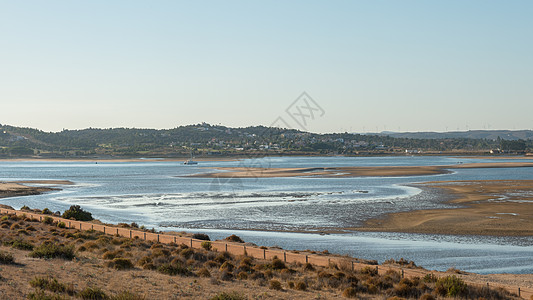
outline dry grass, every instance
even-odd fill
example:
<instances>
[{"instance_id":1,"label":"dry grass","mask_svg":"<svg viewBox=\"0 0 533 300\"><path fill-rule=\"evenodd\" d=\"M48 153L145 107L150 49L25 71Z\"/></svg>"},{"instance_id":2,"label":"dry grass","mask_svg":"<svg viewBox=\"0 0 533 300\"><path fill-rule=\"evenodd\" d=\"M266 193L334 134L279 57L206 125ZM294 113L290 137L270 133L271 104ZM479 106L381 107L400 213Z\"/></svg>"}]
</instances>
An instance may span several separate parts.
<instances>
[{"instance_id":1,"label":"dry grass","mask_svg":"<svg viewBox=\"0 0 533 300\"><path fill-rule=\"evenodd\" d=\"M9 255L17 265L3 264L1 273L4 286L0 294L0 298L11 299L66 299L73 297L84 299L167 299L190 298L217 299L295 299L308 298L319 293L322 298L346 297L379 298L396 297L401 298L440 297L461 295L473 298L483 297L487 299L510 299L510 294L500 290L478 289L461 283L460 279L451 277L441 278L431 277L403 279L398 272L391 271L379 275L375 266L369 266L358 271L353 271L343 264L319 267L308 264L288 264L280 259L261 260L246 256L236 256L226 252L217 252L209 247L193 249L183 244L162 244L149 241L106 235L100 232L63 228L43 222L25 221L21 223L19 217L11 216L7 218L1 218L1 222L10 222L10 226L0 229L0 240L4 246L0 258L4 255L9 262ZM24 234L19 232L19 228L10 228L12 224L18 224L21 228L31 226L35 229Z\"/></svg>"}]
</instances>

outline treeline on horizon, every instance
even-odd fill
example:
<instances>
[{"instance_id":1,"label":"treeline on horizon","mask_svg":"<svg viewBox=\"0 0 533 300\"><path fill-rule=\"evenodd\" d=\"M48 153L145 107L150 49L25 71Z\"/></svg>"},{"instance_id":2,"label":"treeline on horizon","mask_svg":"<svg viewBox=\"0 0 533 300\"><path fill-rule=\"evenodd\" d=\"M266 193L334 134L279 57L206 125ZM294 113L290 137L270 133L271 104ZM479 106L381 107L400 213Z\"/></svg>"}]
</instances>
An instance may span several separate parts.
<instances>
[{"instance_id":1,"label":"treeline on horizon","mask_svg":"<svg viewBox=\"0 0 533 300\"><path fill-rule=\"evenodd\" d=\"M144 156L176 157L189 155L192 151L195 155L237 155L253 153L290 154L343 154L347 155L403 153L430 152L462 151L467 152L497 150L498 153L525 153L533 149L533 140L484 139L464 138L401 138L384 135L367 135L347 133L318 134L292 129L258 126L239 128L233 128L203 123L167 129L110 128L106 129L91 128L80 130L64 130L60 132L45 132L37 129L0 125L0 155L5 157L38 155L43 156L86 156L105 155L135 157Z\"/></svg>"}]
</instances>

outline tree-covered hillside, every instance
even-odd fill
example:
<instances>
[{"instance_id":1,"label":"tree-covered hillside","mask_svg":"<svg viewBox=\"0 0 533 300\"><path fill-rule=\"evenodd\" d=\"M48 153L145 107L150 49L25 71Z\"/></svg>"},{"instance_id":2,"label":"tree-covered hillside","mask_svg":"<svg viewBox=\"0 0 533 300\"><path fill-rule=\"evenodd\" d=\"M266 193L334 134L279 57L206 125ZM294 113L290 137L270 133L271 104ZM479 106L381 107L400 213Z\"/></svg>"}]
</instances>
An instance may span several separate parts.
<instances>
[{"instance_id":1,"label":"tree-covered hillside","mask_svg":"<svg viewBox=\"0 0 533 300\"><path fill-rule=\"evenodd\" d=\"M304 132L297 130L258 126L242 128L231 128L203 123L162 130L152 129L122 128L70 130L64 130L60 132L45 132L37 129L0 125L0 156L9 157L37 155L43 157L75 157L108 155L133 157L146 156L174 157L187 156L191 151L196 155L230 155L270 153L291 154L344 154L349 155L368 154L463 152L488 152L492 150L497 153L526 152L533 147L531 140L517 140L507 141L505 137L492 139L452 138L432 138L424 139L401 137L393 137L385 135L366 135L346 133L320 134Z\"/></svg>"}]
</instances>

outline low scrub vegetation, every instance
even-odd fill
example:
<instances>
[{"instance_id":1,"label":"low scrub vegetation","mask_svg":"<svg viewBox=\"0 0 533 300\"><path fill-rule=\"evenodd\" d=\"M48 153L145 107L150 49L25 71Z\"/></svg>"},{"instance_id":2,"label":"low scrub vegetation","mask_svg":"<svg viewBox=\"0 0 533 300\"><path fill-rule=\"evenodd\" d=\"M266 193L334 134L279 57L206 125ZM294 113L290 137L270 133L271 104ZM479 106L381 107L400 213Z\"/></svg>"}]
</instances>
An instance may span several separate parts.
<instances>
[{"instance_id":1,"label":"low scrub vegetation","mask_svg":"<svg viewBox=\"0 0 533 300\"><path fill-rule=\"evenodd\" d=\"M56 258L88 262L107 272L124 272L125 279L135 276L149 277L154 275L168 277L168 281L174 280L177 276L194 282L204 280L203 290L209 291L211 286L205 286L205 281L214 286L230 286L237 283L243 283L250 288L261 287L269 293L281 293L289 298L294 296L311 298L316 294L328 293L347 298L420 299L429 299L452 297L475 299L513 299L512 295L503 290L473 287L454 275L441 277L431 274L420 277L403 278L402 274L391 269L385 272L372 264L360 269L352 270L351 265L340 263L324 267L308 264L290 264L277 257L266 260L216 251L210 241L204 240L200 248L192 248L188 245L175 243L165 244L137 238L132 239L91 230L83 231L73 228L62 228L54 225L14 216L0 217L0 222L10 223L8 227L0 229L0 240L4 246L12 247L11 252L19 249L32 252L21 252L31 257L50 259ZM67 299L71 297L78 299L145 299L130 292L112 293L105 286L94 286L86 283L74 286L68 283L63 283L51 276L37 276L28 283L35 291L28 295L28 299ZM203 298L218 299L247 299L241 293L223 292L219 289ZM0 253L0 263L5 264L15 263L12 255L5 251ZM410 262L402 260L388 262L405 266L415 266ZM29 234L22 234L18 231L33 226L35 230L26 230ZM226 239L238 243L237 236ZM19 228L10 229L13 224L18 224ZM184 291L183 297L191 297Z\"/></svg>"}]
</instances>

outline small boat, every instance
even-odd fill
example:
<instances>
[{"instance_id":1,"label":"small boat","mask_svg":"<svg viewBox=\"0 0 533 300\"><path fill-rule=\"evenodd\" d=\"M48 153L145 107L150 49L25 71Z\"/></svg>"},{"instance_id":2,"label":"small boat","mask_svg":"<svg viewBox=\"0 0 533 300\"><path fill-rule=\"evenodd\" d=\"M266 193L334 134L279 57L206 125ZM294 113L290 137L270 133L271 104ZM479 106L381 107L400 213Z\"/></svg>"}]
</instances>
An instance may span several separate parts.
<instances>
[{"instance_id":1,"label":"small boat","mask_svg":"<svg viewBox=\"0 0 533 300\"><path fill-rule=\"evenodd\" d=\"M195 165L199 163L193 160L192 151L191 153L191 158L188 160L184 161L184 165Z\"/></svg>"}]
</instances>

